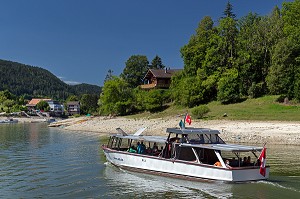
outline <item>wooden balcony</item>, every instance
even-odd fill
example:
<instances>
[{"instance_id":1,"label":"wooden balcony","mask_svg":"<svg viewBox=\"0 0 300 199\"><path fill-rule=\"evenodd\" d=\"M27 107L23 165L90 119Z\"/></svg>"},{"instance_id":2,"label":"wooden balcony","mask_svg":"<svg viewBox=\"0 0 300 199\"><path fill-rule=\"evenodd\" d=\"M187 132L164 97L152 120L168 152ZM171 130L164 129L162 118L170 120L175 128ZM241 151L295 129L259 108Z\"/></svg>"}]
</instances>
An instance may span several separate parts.
<instances>
[{"instance_id":1,"label":"wooden balcony","mask_svg":"<svg viewBox=\"0 0 300 199\"><path fill-rule=\"evenodd\" d=\"M142 87L140 88L145 89L151 89L156 87L156 84L145 84L140 86Z\"/></svg>"},{"instance_id":2,"label":"wooden balcony","mask_svg":"<svg viewBox=\"0 0 300 199\"><path fill-rule=\"evenodd\" d=\"M170 85L168 84L143 84L145 85L141 85L142 90L143 89L147 89L160 88L166 89L170 87Z\"/></svg>"}]
</instances>

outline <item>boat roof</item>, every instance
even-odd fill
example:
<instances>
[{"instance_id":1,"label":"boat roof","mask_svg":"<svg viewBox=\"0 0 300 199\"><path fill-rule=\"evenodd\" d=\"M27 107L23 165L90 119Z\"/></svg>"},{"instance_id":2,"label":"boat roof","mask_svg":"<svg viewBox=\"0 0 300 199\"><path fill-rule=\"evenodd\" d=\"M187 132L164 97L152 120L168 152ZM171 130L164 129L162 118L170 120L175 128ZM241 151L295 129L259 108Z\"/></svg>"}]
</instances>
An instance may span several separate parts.
<instances>
[{"instance_id":1,"label":"boat roof","mask_svg":"<svg viewBox=\"0 0 300 199\"><path fill-rule=\"evenodd\" d=\"M177 143L181 146L192 147L199 148L203 148L208 149L225 151L238 152L260 151L264 148L262 147L248 146L244 145L230 144L199 144L181 143ZM167 142L167 138L163 136L149 136L129 134L130 135L114 134L110 136L114 136L119 138L135 140L152 142L161 143L165 143Z\"/></svg>"},{"instance_id":2,"label":"boat roof","mask_svg":"<svg viewBox=\"0 0 300 199\"><path fill-rule=\"evenodd\" d=\"M207 128L194 128L188 127L190 128L167 128L166 132L168 133L183 134L219 134L221 133L217 130L215 130Z\"/></svg>"},{"instance_id":3,"label":"boat roof","mask_svg":"<svg viewBox=\"0 0 300 199\"><path fill-rule=\"evenodd\" d=\"M179 145L183 146L192 147L203 148L217 150L225 151L240 152L258 151L260 151L264 148L262 147L248 146L244 145L230 144L196 144L182 143Z\"/></svg>"},{"instance_id":4,"label":"boat roof","mask_svg":"<svg viewBox=\"0 0 300 199\"><path fill-rule=\"evenodd\" d=\"M167 140L168 139L164 136L151 136L137 135L131 134L127 135L115 134L113 135L111 136L113 136L124 139L128 139L144 141L160 143L165 143Z\"/></svg>"}]
</instances>

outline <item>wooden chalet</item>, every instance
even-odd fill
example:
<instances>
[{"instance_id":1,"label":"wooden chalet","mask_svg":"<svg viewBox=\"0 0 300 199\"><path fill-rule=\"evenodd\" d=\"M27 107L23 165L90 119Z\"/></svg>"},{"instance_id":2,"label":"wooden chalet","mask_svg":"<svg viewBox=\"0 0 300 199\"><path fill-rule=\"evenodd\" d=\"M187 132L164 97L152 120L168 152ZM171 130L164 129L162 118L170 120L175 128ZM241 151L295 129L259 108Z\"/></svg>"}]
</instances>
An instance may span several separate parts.
<instances>
[{"instance_id":1,"label":"wooden chalet","mask_svg":"<svg viewBox=\"0 0 300 199\"><path fill-rule=\"evenodd\" d=\"M156 88L163 89L167 89L170 87L171 81L171 77L177 72L181 71L181 69L174 69L167 68L163 69L149 69L143 79L144 84L142 85L141 86L142 89L152 89Z\"/></svg>"}]
</instances>

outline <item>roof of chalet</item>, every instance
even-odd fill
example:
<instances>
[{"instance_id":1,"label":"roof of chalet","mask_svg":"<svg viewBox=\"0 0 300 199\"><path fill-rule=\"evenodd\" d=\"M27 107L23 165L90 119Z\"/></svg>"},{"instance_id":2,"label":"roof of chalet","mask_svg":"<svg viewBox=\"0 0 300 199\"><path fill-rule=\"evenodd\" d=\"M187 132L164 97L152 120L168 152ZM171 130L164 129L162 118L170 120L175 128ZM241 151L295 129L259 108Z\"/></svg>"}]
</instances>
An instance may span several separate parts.
<instances>
[{"instance_id":1,"label":"roof of chalet","mask_svg":"<svg viewBox=\"0 0 300 199\"><path fill-rule=\"evenodd\" d=\"M178 72L182 70L183 69L170 69L167 68L163 69L149 69L146 74L144 78L142 79L148 78L146 77L150 77L151 73L154 77L159 78L171 78L172 75L176 72Z\"/></svg>"},{"instance_id":2,"label":"roof of chalet","mask_svg":"<svg viewBox=\"0 0 300 199\"><path fill-rule=\"evenodd\" d=\"M33 98L33 99L29 101L29 103L25 106L33 106L37 105L40 101L50 101L53 99L45 99Z\"/></svg>"}]
</instances>

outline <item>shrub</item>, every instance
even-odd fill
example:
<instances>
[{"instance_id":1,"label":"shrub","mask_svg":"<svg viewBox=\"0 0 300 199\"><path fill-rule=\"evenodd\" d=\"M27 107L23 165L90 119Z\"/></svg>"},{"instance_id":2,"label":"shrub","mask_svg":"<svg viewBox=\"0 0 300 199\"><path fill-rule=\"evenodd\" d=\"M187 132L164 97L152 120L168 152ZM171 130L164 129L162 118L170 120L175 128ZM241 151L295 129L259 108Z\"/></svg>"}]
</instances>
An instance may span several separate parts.
<instances>
[{"instance_id":1,"label":"shrub","mask_svg":"<svg viewBox=\"0 0 300 199\"><path fill-rule=\"evenodd\" d=\"M199 119L203 118L204 115L210 111L211 110L207 107L209 106L203 105L198 106L191 109L193 110L191 110L192 114L195 118Z\"/></svg>"}]
</instances>

